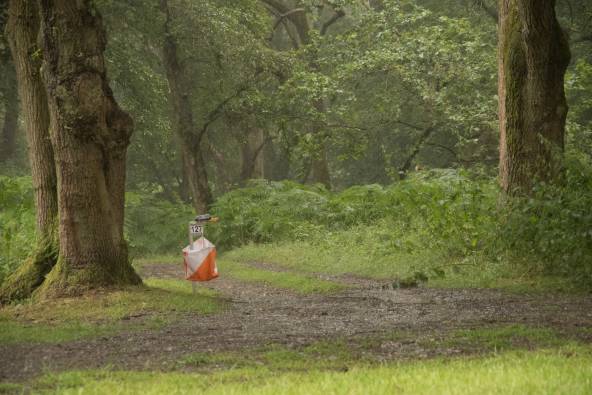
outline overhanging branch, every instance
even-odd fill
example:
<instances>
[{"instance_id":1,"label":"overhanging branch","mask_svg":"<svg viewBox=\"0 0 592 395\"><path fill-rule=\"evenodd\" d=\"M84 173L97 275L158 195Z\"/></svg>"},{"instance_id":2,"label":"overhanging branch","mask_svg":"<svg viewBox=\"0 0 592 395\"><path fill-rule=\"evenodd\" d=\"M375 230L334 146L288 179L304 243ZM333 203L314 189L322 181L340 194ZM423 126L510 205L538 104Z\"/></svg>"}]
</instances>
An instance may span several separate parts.
<instances>
[{"instance_id":1,"label":"overhanging branch","mask_svg":"<svg viewBox=\"0 0 592 395\"><path fill-rule=\"evenodd\" d=\"M325 35L327 31L333 24L346 15L344 11L341 9L337 9L339 10L335 10L335 12L333 16L323 24L320 31L320 35L323 36Z\"/></svg>"}]
</instances>

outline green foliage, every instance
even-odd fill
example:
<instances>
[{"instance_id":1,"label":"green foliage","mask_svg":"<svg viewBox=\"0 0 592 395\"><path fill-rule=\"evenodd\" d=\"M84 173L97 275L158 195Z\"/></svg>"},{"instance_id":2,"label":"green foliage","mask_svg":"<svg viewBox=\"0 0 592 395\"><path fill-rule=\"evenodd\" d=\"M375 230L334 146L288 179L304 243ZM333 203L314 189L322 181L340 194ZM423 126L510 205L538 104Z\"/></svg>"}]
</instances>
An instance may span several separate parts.
<instances>
[{"instance_id":1,"label":"green foliage","mask_svg":"<svg viewBox=\"0 0 592 395\"><path fill-rule=\"evenodd\" d=\"M321 187L307 187L289 182L257 182L246 188L233 191L220 198L212 210L224 220L215 228L213 237L223 249L251 242L264 242L298 240L316 240L325 238L333 231L347 230L357 226L355 233L364 234L367 227L381 223L389 229L393 243L398 236L417 235L424 237L423 247L445 247L452 251L465 252L476 247L482 230L491 224L491 210L495 205L495 188L489 180L474 179L456 171L435 171L419 175L385 188L379 185L356 186L336 194L330 194Z\"/></svg>"},{"instance_id":2,"label":"green foliage","mask_svg":"<svg viewBox=\"0 0 592 395\"><path fill-rule=\"evenodd\" d=\"M584 283L592 283L592 213L590 209L592 205L592 162L582 155L577 156L571 155L566 158L565 185L540 185L536 188L532 197L520 199L511 202L512 206L502 219L500 241L503 246L515 254L530 257L530 264L533 268L553 274L569 275Z\"/></svg>"},{"instance_id":3,"label":"green foliage","mask_svg":"<svg viewBox=\"0 0 592 395\"><path fill-rule=\"evenodd\" d=\"M30 177L12 177L0 176L0 284L9 272L10 273L32 252L35 247L35 215L33 201L33 190Z\"/></svg>"},{"instance_id":4,"label":"green foliage","mask_svg":"<svg viewBox=\"0 0 592 395\"><path fill-rule=\"evenodd\" d=\"M387 187L377 185L357 186L332 195L320 187L307 187L289 182L256 182L246 188L233 191L220 198L212 210L223 220L211 230L210 236L222 250L251 243L281 243L273 249L280 262L282 255L303 254L309 249L319 256L306 259L312 270L321 269L315 262L333 272L351 272L357 270L368 276L374 271L384 276L412 275L414 270L427 271L430 278L440 278L445 272L441 266L477 265L488 264L494 274L498 263L507 270L524 262L524 269L537 274L558 274L572 278L583 284L592 284L592 233L592 219L589 208L592 204L592 167L583 160L572 159L567 164L565 185L561 187L540 185L534 197L509 201L510 208L498 208L498 189L494 179L456 171L435 171L419 173L410 178ZM305 243L305 247L298 249L298 243ZM367 263L355 264L358 258Z\"/></svg>"},{"instance_id":5,"label":"green foliage","mask_svg":"<svg viewBox=\"0 0 592 395\"><path fill-rule=\"evenodd\" d=\"M387 277L411 276L420 271L436 282L444 275L452 279L460 266L475 267L476 285L492 282L490 277L520 266L534 274L556 274L572 278L583 284L592 283L592 216L589 209L592 205L592 166L586 158L570 155L567 162L564 186L539 185L532 197L508 201L508 209L498 207L498 190L495 180L476 174L453 170L420 172L407 179L386 187L378 185L355 186L338 193L327 192L322 186L304 186L291 182L255 181L245 188L235 190L220 197L211 212L221 217L221 223L207 226L207 235L222 251L252 243L275 243L274 253L290 267L290 254L305 254L305 250L316 251L308 260L311 270L342 272L361 270L360 274L371 275L375 272ZM194 217L190 206L164 200L153 194L129 192L127 196L125 227L132 255L138 257L159 254L177 254L187 243L186 223ZM34 242L34 213L29 178L4 178L0 179L1 229L0 272L3 276L25 258ZM479 265L489 265L489 270L480 272ZM369 263L356 266L356 259Z\"/></svg>"},{"instance_id":6,"label":"green foliage","mask_svg":"<svg viewBox=\"0 0 592 395\"><path fill-rule=\"evenodd\" d=\"M161 198L157 194L128 192L126 196L126 208L125 229L132 257L140 257L150 255L169 253L178 253L187 243L187 224L194 216L192 208L182 203L172 203ZM31 252L35 246L35 211L33 201L33 192L30 177L12 177L0 176L0 282L22 262Z\"/></svg>"},{"instance_id":7,"label":"green foliage","mask_svg":"<svg viewBox=\"0 0 592 395\"><path fill-rule=\"evenodd\" d=\"M194 218L194 212L190 206L180 203L172 203L152 194L129 192L126 195L126 207L125 230L132 256L139 257L158 254L171 253L179 253L182 248L188 244L187 224Z\"/></svg>"}]
</instances>

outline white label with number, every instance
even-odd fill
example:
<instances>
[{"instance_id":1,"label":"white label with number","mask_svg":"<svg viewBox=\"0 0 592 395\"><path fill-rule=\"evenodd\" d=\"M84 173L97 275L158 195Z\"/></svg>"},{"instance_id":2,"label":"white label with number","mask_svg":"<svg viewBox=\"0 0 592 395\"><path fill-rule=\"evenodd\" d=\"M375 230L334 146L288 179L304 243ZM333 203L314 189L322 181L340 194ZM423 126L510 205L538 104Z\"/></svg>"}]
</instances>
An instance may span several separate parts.
<instances>
[{"instance_id":1,"label":"white label with number","mask_svg":"<svg viewBox=\"0 0 592 395\"><path fill-rule=\"evenodd\" d=\"M197 234L201 235L203 232L203 227L202 225L192 224L190 225L191 233L193 234Z\"/></svg>"}]
</instances>

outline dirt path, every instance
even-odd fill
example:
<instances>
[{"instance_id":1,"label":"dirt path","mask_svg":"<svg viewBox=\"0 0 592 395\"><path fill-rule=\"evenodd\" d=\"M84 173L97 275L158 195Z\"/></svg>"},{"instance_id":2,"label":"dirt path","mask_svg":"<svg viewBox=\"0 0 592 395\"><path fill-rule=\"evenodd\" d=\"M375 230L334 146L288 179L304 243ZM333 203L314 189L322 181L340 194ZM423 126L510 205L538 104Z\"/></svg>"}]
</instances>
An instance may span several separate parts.
<instances>
[{"instance_id":1,"label":"dirt path","mask_svg":"<svg viewBox=\"0 0 592 395\"><path fill-rule=\"evenodd\" d=\"M208 316L188 315L171 325L159 330L148 330L52 345L19 344L15 345L0 345L0 381L24 380L49 369L96 368L108 365L126 369L170 369L184 355L194 352L237 350L274 343L295 346L309 344L318 340L345 337L351 340L378 337L396 331L405 331L417 339L436 336L443 336L453 330L516 323L538 326L549 326L568 334L583 334L582 328L592 328L592 296L538 295L517 295L494 290L448 289L417 288L396 290L382 289L381 283L370 280L346 278L349 288L336 294L303 296L257 284L238 282L227 277L202 285L216 290L229 299L229 308L223 313ZM460 350L425 348L419 341L388 341L379 343L376 349L377 358L385 359L419 357L456 353ZM152 265L144 268L143 277L182 277L179 266L166 265Z\"/></svg>"}]
</instances>

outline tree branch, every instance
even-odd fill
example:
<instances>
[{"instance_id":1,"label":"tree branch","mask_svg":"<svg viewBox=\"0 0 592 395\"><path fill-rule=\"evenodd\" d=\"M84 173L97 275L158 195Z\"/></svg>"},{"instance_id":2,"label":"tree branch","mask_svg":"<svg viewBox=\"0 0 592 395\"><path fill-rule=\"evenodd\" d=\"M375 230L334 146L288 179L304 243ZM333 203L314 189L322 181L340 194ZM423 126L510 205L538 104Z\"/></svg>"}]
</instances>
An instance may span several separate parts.
<instances>
[{"instance_id":1,"label":"tree branch","mask_svg":"<svg viewBox=\"0 0 592 395\"><path fill-rule=\"evenodd\" d=\"M309 27L306 12L291 12L291 9L287 5L282 2L278 0L260 0L267 5L269 9L276 12L276 15L286 15L285 19L289 20L293 24L297 31L299 36L301 44L307 44L309 41Z\"/></svg>"},{"instance_id":2,"label":"tree branch","mask_svg":"<svg viewBox=\"0 0 592 395\"><path fill-rule=\"evenodd\" d=\"M323 36L325 35L327 31L333 24L346 15L344 11L341 9L337 9L339 10L335 10L335 12L333 16L323 24L320 31L320 35Z\"/></svg>"},{"instance_id":3,"label":"tree branch","mask_svg":"<svg viewBox=\"0 0 592 395\"><path fill-rule=\"evenodd\" d=\"M226 98L222 101L210 112L206 118L206 122L203 125L198 135L198 141L201 140L206 133L210 125L218 119L224 114L224 110L227 104L232 100L240 95L240 94L248 89L248 86L242 86L234 93L230 96Z\"/></svg>"},{"instance_id":4,"label":"tree branch","mask_svg":"<svg viewBox=\"0 0 592 395\"><path fill-rule=\"evenodd\" d=\"M413 161L416 157L420 151L423 145L426 141L432 134L435 130L435 126L431 126L426 129L422 131L424 132L420 136L411 153L404 163L399 169L399 175L401 179L405 178L405 175L409 170Z\"/></svg>"},{"instance_id":5,"label":"tree branch","mask_svg":"<svg viewBox=\"0 0 592 395\"><path fill-rule=\"evenodd\" d=\"M459 155L453 149L447 146L441 144L435 143L429 143L427 142L423 144L427 146L431 146L442 149L448 152L456 158Z\"/></svg>"},{"instance_id":6,"label":"tree branch","mask_svg":"<svg viewBox=\"0 0 592 395\"><path fill-rule=\"evenodd\" d=\"M277 15L278 16L278 20L276 21L274 25L273 30L276 30L280 23L284 22L286 18L295 13L300 12L305 12L305 9L301 8L295 8L285 13Z\"/></svg>"},{"instance_id":7,"label":"tree branch","mask_svg":"<svg viewBox=\"0 0 592 395\"><path fill-rule=\"evenodd\" d=\"M496 8L486 4L486 0L472 0L472 3L480 8L490 17L497 23L499 18L499 16Z\"/></svg>"}]
</instances>

